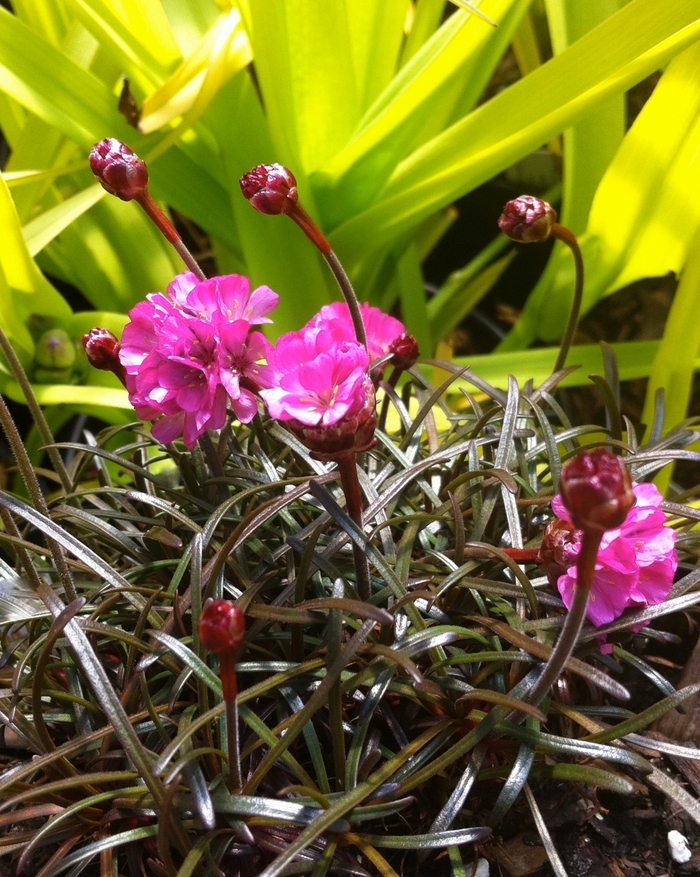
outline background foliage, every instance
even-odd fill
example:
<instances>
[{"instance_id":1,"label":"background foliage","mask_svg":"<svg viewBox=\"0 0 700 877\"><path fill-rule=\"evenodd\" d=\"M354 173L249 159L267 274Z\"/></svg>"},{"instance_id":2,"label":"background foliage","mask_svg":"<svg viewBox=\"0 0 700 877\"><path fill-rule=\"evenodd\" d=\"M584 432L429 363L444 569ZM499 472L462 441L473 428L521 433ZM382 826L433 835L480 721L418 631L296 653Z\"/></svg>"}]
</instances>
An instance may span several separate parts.
<instances>
[{"instance_id":1,"label":"background foliage","mask_svg":"<svg viewBox=\"0 0 700 877\"><path fill-rule=\"evenodd\" d=\"M443 0L387 0L381 4L304 0L15 0L13 13L0 11L0 124L11 150L0 188L0 209L7 242L0 257L4 328L29 367L40 326L60 324L75 338L96 322L118 331L128 309L148 291L163 289L179 266L140 213L103 197L84 160L92 143L108 135L123 139L149 162L154 195L205 231L219 272L241 272L283 295L276 331L293 329L335 295L329 276L297 230L282 220L271 225L241 201L237 179L259 162L281 161L296 173L303 202L325 231L357 284L360 296L386 308L400 307L404 320L428 354L488 290L508 263L498 240L426 301L420 263L453 219L449 204L546 143L563 153L561 220L581 235L587 268L587 306L634 278L683 269L699 219L697 132L700 97L700 0L589 0L483 0L478 8L499 27ZM552 342L562 330L571 290L571 258L558 247L516 326L491 361L503 386L511 361L504 354L525 349L537 338ZM77 370L72 385L54 380L36 388L41 401L95 410L114 419L127 404L123 394L103 395L110 378ZM652 389L669 380L666 350L684 348L680 385L687 386L698 350L695 338L682 339L670 320L664 347L624 352L637 374L654 372ZM664 71L659 86L627 134L623 92L660 67ZM79 289L98 315L74 314L36 266ZM141 112L140 132L129 127L116 108L125 73ZM489 83L511 47L520 72L520 79L494 93ZM686 395L678 393L673 417L686 409ZM16 386L5 380L5 392L19 398Z\"/></svg>"}]
</instances>

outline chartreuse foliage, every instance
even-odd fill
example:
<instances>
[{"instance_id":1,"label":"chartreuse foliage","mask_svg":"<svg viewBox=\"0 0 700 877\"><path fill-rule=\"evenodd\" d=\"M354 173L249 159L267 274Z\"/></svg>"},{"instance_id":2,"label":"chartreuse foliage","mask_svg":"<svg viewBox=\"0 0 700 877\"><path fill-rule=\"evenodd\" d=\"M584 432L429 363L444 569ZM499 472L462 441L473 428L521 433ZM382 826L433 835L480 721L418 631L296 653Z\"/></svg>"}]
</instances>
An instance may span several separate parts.
<instances>
[{"instance_id":1,"label":"chartreuse foliage","mask_svg":"<svg viewBox=\"0 0 700 877\"><path fill-rule=\"evenodd\" d=\"M563 133L562 219L582 235L589 280L587 304L640 275L682 270L698 219L696 142L700 0L587 0L487 0L446 4L445 0L388 0L375 4L306 0L16 0L13 14L0 10L0 125L12 151L3 176L14 198L14 211L1 195L5 239L0 284L23 304L2 309L3 327L29 367L40 332L57 324L77 338L78 324L31 260L53 277L73 284L111 326L119 327L127 310L150 290L163 289L179 266L140 212L101 196L84 163L90 145L108 135L122 139L149 162L154 196L205 230L220 273L241 272L283 295L275 331L294 330L335 294L324 266L296 229L281 220L272 227L239 199L237 178L256 163L280 161L296 173L303 203L324 229L358 286L361 297L388 308L399 302L408 326L427 352L496 280L505 265L493 247L445 285L437 306L424 301L420 263L450 222L447 207L455 200ZM562 332L571 286L569 253L555 251L549 268L503 349L520 350L537 337L551 342ZM100 407L102 378L84 373L79 356L71 382L40 375L53 391L39 390L43 401ZM625 135L623 91L663 67L661 83L631 131ZM485 90L511 44L522 78L484 102ZM117 111L123 74L142 112L138 133ZM506 360L495 355L501 386L507 373ZM541 63L548 36L555 57ZM637 366L648 374L649 359Z\"/></svg>"},{"instance_id":2,"label":"chartreuse foliage","mask_svg":"<svg viewBox=\"0 0 700 877\"><path fill-rule=\"evenodd\" d=\"M538 545L564 461L595 431L601 444L619 440L634 479L647 479L674 458L699 457L682 449L698 435L682 424L667 438L640 447L631 424L621 425L613 390L606 388L612 431L596 425L570 427L554 397L556 378L534 391L511 380L506 394L474 375L483 403L468 399L460 414L449 412L414 368L398 400L401 428L395 435L378 432L378 445L359 462L367 510L362 532L347 515L335 465L312 459L294 436L270 420L223 431L206 462L198 446L190 455L178 444L159 449L143 427L109 427L86 443L54 444L43 423L43 439L52 445L55 488L43 496L22 441L3 403L0 412L30 503L0 490L3 672L0 718L10 748L0 775L0 860L13 872L52 877L85 869L126 875L329 874L471 873L478 855L496 856L492 833L511 832L532 816L557 875L566 875L546 819L553 806L595 801L596 789L629 797L642 782L656 787L700 824L700 807L691 793L639 753L651 749L689 760L700 757L699 750L644 736L651 723L698 692L698 684L675 689L667 660L656 661L659 644L675 637L655 628L656 619L699 611L697 511L676 502L666 508L678 533L679 575L667 603L629 612L603 628L586 627L552 700L535 707L523 701L552 649L563 620L562 602L535 565L518 565L501 547ZM231 793L222 689L215 658L201 646L197 623L209 596L235 601L246 617L246 633L237 661L243 791ZM358 601L351 540L358 541L370 563L372 599ZM624 698L645 681L644 710ZM614 651L603 656L596 638L605 634Z\"/></svg>"}]
</instances>

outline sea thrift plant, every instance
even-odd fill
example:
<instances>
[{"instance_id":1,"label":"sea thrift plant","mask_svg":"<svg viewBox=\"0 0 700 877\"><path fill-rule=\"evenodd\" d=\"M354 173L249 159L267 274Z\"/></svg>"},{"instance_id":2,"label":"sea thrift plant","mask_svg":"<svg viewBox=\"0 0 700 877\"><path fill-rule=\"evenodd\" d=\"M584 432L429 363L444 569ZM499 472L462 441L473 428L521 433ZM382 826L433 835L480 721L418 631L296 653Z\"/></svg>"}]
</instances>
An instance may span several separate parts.
<instances>
[{"instance_id":1,"label":"sea thrift plant","mask_svg":"<svg viewBox=\"0 0 700 877\"><path fill-rule=\"evenodd\" d=\"M229 401L236 417L243 423L249 422L257 412L256 390L268 383L267 355L270 345L259 331L252 331L252 326L271 322L267 316L277 304L278 296L265 286L252 291L246 277L232 275L200 281L190 272L178 276L168 287L166 294L155 293L131 310L122 338L118 357L125 370L130 400L141 420L154 421L153 434L160 442L167 443L182 435L186 447L191 448L206 429L220 429L224 424Z\"/></svg>"},{"instance_id":2,"label":"sea thrift plant","mask_svg":"<svg viewBox=\"0 0 700 877\"><path fill-rule=\"evenodd\" d=\"M654 485L633 483L633 491L636 502L619 527L606 531L602 537L591 585L591 593L586 614L589 621L597 627L617 619L626 608L642 608L663 602L669 594L678 562L675 547L676 533L667 525L666 516L660 507L662 496ZM544 566L559 591L566 606L570 607L577 582L576 564L581 545L582 533L574 527L571 517L559 495L551 503L557 519L547 526L541 550Z\"/></svg>"}]
</instances>

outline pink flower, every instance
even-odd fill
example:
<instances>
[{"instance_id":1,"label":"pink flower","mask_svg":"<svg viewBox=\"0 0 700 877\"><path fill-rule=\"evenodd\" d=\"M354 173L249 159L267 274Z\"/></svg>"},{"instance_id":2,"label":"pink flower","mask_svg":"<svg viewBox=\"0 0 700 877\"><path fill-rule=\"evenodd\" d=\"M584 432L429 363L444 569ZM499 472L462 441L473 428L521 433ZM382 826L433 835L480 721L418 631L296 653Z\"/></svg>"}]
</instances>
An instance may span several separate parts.
<instances>
[{"instance_id":1,"label":"pink flower","mask_svg":"<svg viewBox=\"0 0 700 877\"><path fill-rule=\"evenodd\" d=\"M367 338L367 346L371 365L395 351L395 346L408 339L414 340L406 332L405 328L399 320L364 302L361 306L361 313ZM327 305L306 325L305 330L323 327L329 329L339 341L342 338L350 340L356 340L354 328L347 304L343 302ZM417 357L417 346L413 360Z\"/></svg>"},{"instance_id":2,"label":"pink flower","mask_svg":"<svg viewBox=\"0 0 700 877\"><path fill-rule=\"evenodd\" d=\"M665 600L671 588L677 564L675 545L676 533L666 525L666 516L660 508L662 498L654 484L632 484L636 501L622 525L603 534L596 565L587 612L588 620L597 627L608 623L620 616L626 608L656 605ZM559 495L552 500L552 507L558 518L547 527L540 555L549 577L556 585L566 606L570 607L576 582L576 562L580 549L581 533L575 529Z\"/></svg>"},{"instance_id":3,"label":"pink flower","mask_svg":"<svg viewBox=\"0 0 700 877\"><path fill-rule=\"evenodd\" d=\"M168 286L167 297L177 307L186 312L205 320L212 320L220 318L227 322L232 322L243 319L252 325L273 322L266 316L279 304L279 296L266 286L257 287L252 293L249 279L241 275L229 275L210 278L200 282L193 273L186 272L177 276Z\"/></svg>"},{"instance_id":4,"label":"pink flower","mask_svg":"<svg viewBox=\"0 0 700 877\"><path fill-rule=\"evenodd\" d=\"M269 383L265 361L270 346L260 333L251 331L251 324L271 322L266 316L277 304L279 297L265 286L251 292L248 278L232 275L199 282L192 273L184 273L175 278L164 295L154 293L130 311L130 321L124 329L119 358L126 371L126 386L137 414L143 420L154 422L152 433L160 442L167 443L182 435L185 445L191 449L206 429L219 429L224 425L228 400L240 422L250 422L258 409L253 391Z\"/></svg>"},{"instance_id":5,"label":"pink flower","mask_svg":"<svg viewBox=\"0 0 700 877\"><path fill-rule=\"evenodd\" d=\"M268 357L270 386L259 391L271 416L286 423L313 451L331 457L335 454L365 450L372 441L376 419L374 413L375 400L373 385L368 375L369 361L365 347L325 324L315 327L308 327L300 332L289 333L281 338Z\"/></svg>"}]
</instances>

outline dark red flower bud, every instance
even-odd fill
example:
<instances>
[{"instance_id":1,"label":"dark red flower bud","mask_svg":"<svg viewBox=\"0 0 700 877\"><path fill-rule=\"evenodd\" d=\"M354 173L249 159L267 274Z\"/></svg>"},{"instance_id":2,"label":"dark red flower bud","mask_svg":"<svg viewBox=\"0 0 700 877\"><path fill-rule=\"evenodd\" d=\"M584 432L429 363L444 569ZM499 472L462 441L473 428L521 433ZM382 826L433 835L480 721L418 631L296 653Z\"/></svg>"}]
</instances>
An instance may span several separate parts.
<instances>
[{"instance_id":1,"label":"dark red flower bud","mask_svg":"<svg viewBox=\"0 0 700 877\"><path fill-rule=\"evenodd\" d=\"M620 527L635 502L631 478L622 458L600 448L590 452L583 452L568 463L563 469L560 484L560 496L575 526L582 531L604 531Z\"/></svg>"},{"instance_id":2,"label":"dark red flower bud","mask_svg":"<svg viewBox=\"0 0 700 877\"><path fill-rule=\"evenodd\" d=\"M404 333L393 341L389 346L389 350L392 354L391 364L399 370L406 370L412 367L417 360L420 354L416 339L408 333Z\"/></svg>"},{"instance_id":3,"label":"dark red flower bud","mask_svg":"<svg viewBox=\"0 0 700 877\"><path fill-rule=\"evenodd\" d=\"M240 178L241 192L257 211L267 215L280 215L289 213L297 203L298 197L295 178L289 170L280 164L258 165Z\"/></svg>"},{"instance_id":4,"label":"dark red flower bud","mask_svg":"<svg viewBox=\"0 0 700 877\"><path fill-rule=\"evenodd\" d=\"M100 370L111 371L126 386L126 372L119 359L120 344L114 335L105 328L95 328L81 338L89 363L94 367Z\"/></svg>"},{"instance_id":5,"label":"dark red flower bud","mask_svg":"<svg viewBox=\"0 0 700 877\"><path fill-rule=\"evenodd\" d=\"M90 166L94 175L106 191L124 201L129 201L142 196L146 193L148 185L148 172L145 164L128 146L113 138L106 138L93 146L89 158Z\"/></svg>"},{"instance_id":6,"label":"dark red flower bud","mask_svg":"<svg viewBox=\"0 0 700 877\"><path fill-rule=\"evenodd\" d=\"M242 643L245 633L245 620L243 614L234 603L224 600L212 600L204 606L198 626L199 634L202 644L213 653L217 655L232 654L236 652Z\"/></svg>"},{"instance_id":7,"label":"dark red flower bud","mask_svg":"<svg viewBox=\"0 0 700 877\"><path fill-rule=\"evenodd\" d=\"M498 222L498 226L504 234L516 241L525 243L545 241L550 235L553 223L557 220L556 211L546 202L533 196L524 195L507 203Z\"/></svg>"}]
</instances>

